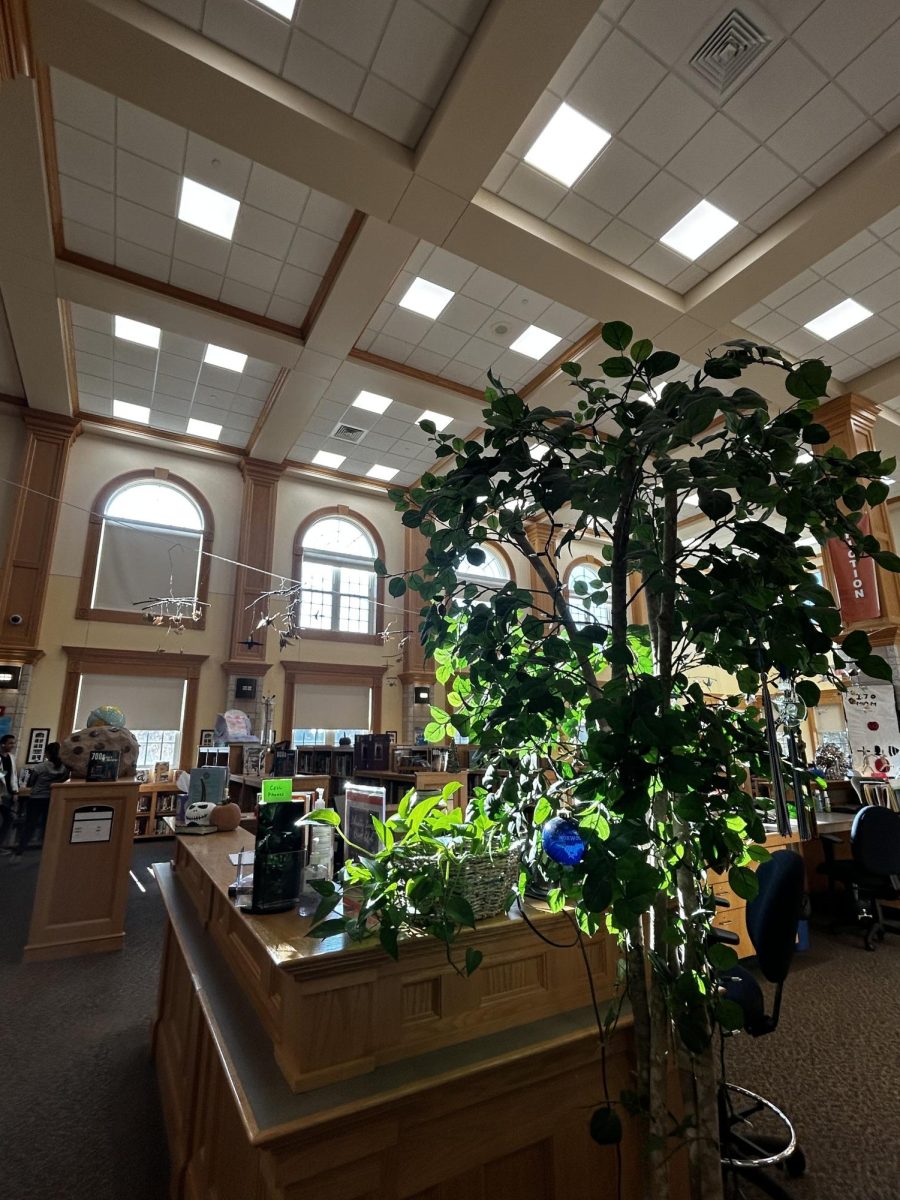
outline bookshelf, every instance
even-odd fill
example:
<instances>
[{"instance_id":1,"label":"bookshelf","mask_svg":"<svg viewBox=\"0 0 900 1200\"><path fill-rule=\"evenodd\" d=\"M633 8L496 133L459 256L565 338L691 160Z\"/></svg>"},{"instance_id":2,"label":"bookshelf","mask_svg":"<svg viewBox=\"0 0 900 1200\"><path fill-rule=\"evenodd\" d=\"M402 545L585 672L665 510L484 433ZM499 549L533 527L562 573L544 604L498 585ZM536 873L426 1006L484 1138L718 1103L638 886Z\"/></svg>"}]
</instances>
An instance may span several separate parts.
<instances>
[{"instance_id":1,"label":"bookshelf","mask_svg":"<svg viewBox=\"0 0 900 1200\"><path fill-rule=\"evenodd\" d=\"M176 814L179 790L173 782L167 783L145 783L140 785L134 827L134 840L148 840L158 838L168 838L174 836L163 820L164 816Z\"/></svg>"}]
</instances>

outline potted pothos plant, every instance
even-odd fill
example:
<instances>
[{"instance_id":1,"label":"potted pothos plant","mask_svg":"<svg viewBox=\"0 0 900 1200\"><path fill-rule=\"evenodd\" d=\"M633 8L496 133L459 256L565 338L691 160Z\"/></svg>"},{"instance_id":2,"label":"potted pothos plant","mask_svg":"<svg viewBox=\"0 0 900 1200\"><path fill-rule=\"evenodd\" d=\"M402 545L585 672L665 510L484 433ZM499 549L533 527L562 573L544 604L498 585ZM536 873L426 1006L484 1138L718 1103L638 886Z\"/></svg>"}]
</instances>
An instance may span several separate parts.
<instances>
[{"instance_id":1,"label":"potted pothos plant","mask_svg":"<svg viewBox=\"0 0 900 1200\"><path fill-rule=\"evenodd\" d=\"M768 774L768 744L753 698L780 677L811 707L818 701L821 677L837 683L849 660L872 678L890 678L890 669L859 632L835 649L842 623L832 595L817 580L815 555L833 537L894 572L900 565L861 525L866 506L884 502L893 462L872 451L851 457L833 445L815 415L831 372L818 359L792 363L772 347L734 340L710 354L701 369L676 382L680 359L615 321L602 328L610 353L593 379L575 362L562 366L575 388L571 408L533 407L492 377L479 441L450 437L424 421L442 464L411 490L391 493L404 523L427 539L425 561L414 571L391 575L393 597L412 589L421 596L422 638L446 692L446 709L435 707L425 735L434 742L458 732L479 746L490 769L469 813L524 839L521 882L538 874L548 886L550 908L569 907L584 935L608 929L619 941L636 1045L635 1083L629 1097L610 1097L591 1122L599 1141L620 1137L619 1105L639 1110L647 1131L647 1193L660 1200L668 1195L667 1162L675 1137L687 1137L695 1200L720 1198L714 1030L738 1021L718 992L715 974L735 962L734 951L709 940L713 908L705 874L725 871L736 893L750 899L757 888L752 862L765 857L763 816L747 786L748 773ZM361 886L367 922L382 918L386 949L396 952L395 863L431 834L424 821L414 832L407 810L405 834L367 864L351 868L345 880ZM482 564L485 544L503 545L521 554L538 586L465 580L459 564ZM585 537L603 544L597 578L565 587L565 565ZM685 1120L674 1127L666 1090L674 1053L682 1063ZM429 931L450 944L470 914L444 905ZM766 368L784 388L777 402L739 381L747 368ZM712 667L735 680L732 694L713 704L700 682ZM408 899L435 886L432 870L423 866L402 884ZM686 536L679 523L687 502L706 518ZM338 893L323 897L322 918Z\"/></svg>"}]
</instances>

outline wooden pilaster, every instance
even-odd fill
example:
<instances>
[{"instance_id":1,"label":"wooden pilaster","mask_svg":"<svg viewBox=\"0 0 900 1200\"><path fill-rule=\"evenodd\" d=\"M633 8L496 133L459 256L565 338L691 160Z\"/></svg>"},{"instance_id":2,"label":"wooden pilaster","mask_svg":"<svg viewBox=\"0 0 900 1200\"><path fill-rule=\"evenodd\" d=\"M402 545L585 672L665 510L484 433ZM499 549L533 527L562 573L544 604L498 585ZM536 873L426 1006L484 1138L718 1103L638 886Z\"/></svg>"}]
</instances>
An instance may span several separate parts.
<instances>
[{"instance_id":1,"label":"wooden pilaster","mask_svg":"<svg viewBox=\"0 0 900 1200\"><path fill-rule=\"evenodd\" d=\"M244 480L238 558L240 564L235 570L234 603L230 644L228 654L230 659L247 662L264 662L266 657L266 639L264 631L255 636L261 645L250 647L242 644L253 631L255 623L252 605L259 595L270 589L272 581L268 573L272 568L278 482L284 470L282 465L249 458L242 461L240 467Z\"/></svg>"}]
</instances>

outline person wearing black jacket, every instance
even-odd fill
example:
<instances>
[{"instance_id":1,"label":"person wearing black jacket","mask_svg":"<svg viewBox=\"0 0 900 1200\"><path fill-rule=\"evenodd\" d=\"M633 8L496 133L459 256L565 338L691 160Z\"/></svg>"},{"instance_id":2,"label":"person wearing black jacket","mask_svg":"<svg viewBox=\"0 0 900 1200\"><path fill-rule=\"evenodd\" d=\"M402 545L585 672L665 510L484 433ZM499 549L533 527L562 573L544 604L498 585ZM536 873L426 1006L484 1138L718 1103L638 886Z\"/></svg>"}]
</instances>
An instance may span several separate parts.
<instances>
[{"instance_id":1,"label":"person wearing black jacket","mask_svg":"<svg viewBox=\"0 0 900 1200\"><path fill-rule=\"evenodd\" d=\"M11 734L7 734L0 739L0 854L10 854L9 850L5 848L6 837L15 812L18 795L18 776L14 752L16 745L16 737Z\"/></svg>"},{"instance_id":2,"label":"person wearing black jacket","mask_svg":"<svg viewBox=\"0 0 900 1200\"><path fill-rule=\"evenodd\" d=\"M59 759L60 744L54 742L47 745L45 760L30 770L29 781L30 793L25 803L25 815L19 829L19 836L14 855L21 856L36 831L40 831L42 841L49 810L51 788L53 784L65 782L69 777L69 768Z\"/></svg>"}]
</instances>

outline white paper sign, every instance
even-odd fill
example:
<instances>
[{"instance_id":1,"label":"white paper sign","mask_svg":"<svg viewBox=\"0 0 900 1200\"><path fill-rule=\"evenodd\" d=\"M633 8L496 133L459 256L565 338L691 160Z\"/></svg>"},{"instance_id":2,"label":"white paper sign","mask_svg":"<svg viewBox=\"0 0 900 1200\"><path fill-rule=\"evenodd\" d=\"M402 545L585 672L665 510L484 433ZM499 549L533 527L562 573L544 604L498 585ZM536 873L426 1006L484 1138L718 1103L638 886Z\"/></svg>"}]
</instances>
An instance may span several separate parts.
<instances>
[{"instance_id":1,"label":"white paper sign","mask_svg":"<svg viewBox=\"0 0 900 1200\"><path fill-rule=\"evenodd\" d=\"M74 811L69 843L109 842L111 838L113 811L112 807L106 806L85 806Z\"/></svg>"},{"instance_id":2,"label":"white paper sign","mask_svg":"<svg viewBox=\"0 0 900 1200\"><path fill-rule=\"evenodd\" d=\"M900 775L900 728L893 688L889 685L869 685L851 689L842 697L854 767L865 775L875 771L894 777Z\"/></svg>"}]
</instances>

